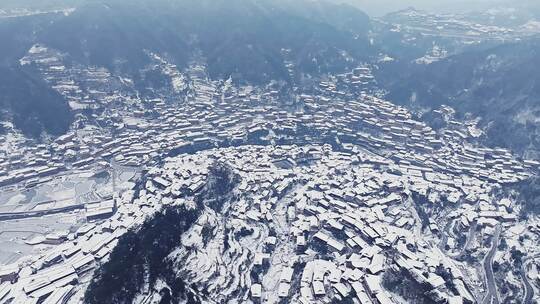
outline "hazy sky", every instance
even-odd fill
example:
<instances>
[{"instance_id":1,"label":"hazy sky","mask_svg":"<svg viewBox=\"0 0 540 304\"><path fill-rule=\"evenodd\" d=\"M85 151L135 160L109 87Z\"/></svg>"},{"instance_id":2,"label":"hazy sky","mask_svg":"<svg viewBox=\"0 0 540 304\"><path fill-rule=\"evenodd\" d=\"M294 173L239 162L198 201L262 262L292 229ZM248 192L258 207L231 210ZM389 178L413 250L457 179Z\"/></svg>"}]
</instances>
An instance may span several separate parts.
<instances>
[{"instance_id":1,"label":"hazy sky","mask_svg":"<svg viewBox=\"0 0 540 304\"><path fill-rule=\"evenodd\" d=\"M364 11L371 15L378 16L390 12L410 7L414 7L420 9L442 12L457 12L486 9L499 6L519 6L534 3L539 3L540 0L342 0L345 2L355 5Z\"/></svg>"}]
</instances>

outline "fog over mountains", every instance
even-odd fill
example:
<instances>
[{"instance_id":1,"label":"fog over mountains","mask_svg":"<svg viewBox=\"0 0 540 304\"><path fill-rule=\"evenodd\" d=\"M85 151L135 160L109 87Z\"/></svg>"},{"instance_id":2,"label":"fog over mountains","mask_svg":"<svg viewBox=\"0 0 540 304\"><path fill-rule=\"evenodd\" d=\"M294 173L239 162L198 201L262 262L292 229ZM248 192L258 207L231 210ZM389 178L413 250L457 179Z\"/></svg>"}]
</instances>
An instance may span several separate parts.
<instances>
[{"instance_id":1,"label":"fog over mountains","mask_svg":"<svg viewBox=\"0 0 540 304\"><path fill-rule=\"evenodd\" d=\"M1 103L4 108L11 108L16 126L29 134L39 134L43 129L55 134L62 134L72 121L66 110L56 112L57 117L48 117L48 111L34 111L36 104L62 105L59 96L47 93L48 88L32 79L35 72L31 66L22 68L18 62L34 44L39 43L65 54L65 60L69 63L104 67L118 74L134 78L136 87L145 87L143 76L138 72L151 62L148 53L153 52L165 55L170 61L182 67L186 65L195 53L200 52L206 58L211 76L216 78L233 76L237 80L248 81L258 83L272 79L290 81L284 62L285 50L289 59L295 62L299 71L306 75L331 71L337 71L353 64L351 60L364 60L375 54L366 37L371 25L368 16L358 10L326 3L308 5L301 2L277 1L181 1L177 2L161 1L120 1L112 0L105 3L98 1L88 1L78 5L74 13L54 12L17 18L1 18L0 23L0 34L6 46L1 50L2 66L6 71L3 76L13 75L26 86L32 86L32 90L18 91L17 86L3 86ZM343 51L347 52L347 58L341 55ZM20 109L26 115L18 115ZM34 109L23 105L34 105Z\"/></svg>"},{"instance_id":2,"label":"fog over mountains","mask_svg":"<svg viewBox=\"0 0 540 304\"><path fill-rule=\"evenodd\" d=\"M0 36L5 46L0 51L3 82L1 103L3 110L2 117L11 121L27 135L37 136L43 131L53 134L63 134L73 121L74 114L67 105L67 100L55 92L37 75L38 71L32 65L20 66L19 61L33 45L40 44L60 52L67 64L103 67L118 75L134 79L134 88L144 93L147 86L161 83L160 79L143 71L151 63L150 52L159 53L178 66L185 67L195 54L203 56L207 62L210 76L214 78L232 78L240 82L263 83L272 80L283 81L291 85L325 73L344 71L361 62L375 61L384 52L397 60L381 66L380 75L388 73L392 76L387 82L384 76L379 80L388 83L389 95L401 104L408 99L411 92L415 92L420 103L432 105L460 102L457 108L478 116L486 103L495 98L508 110L520 108L513 99L531 99L535 90L527 71L519 68L520 63L530 68L529 63L536 58L535 51L526 49L536 38L527 38L527 42L517 41L501 47L497 41L491 38L472 45L473 52L466 51L471 47L443 34L438 37L424 37L411 42L403 42L404 32L391 31L389 27L380 25L380 21L393 23L408 22L390 14L382 19L371 19L359 8L371 6L366 3L354 3L355 7L327 2L273 1L130 1L111 0L105 1L56 1L39 4L33 1L4 3L7 16L11 7L30 8L26 16L0 19ZM486 13L465 15L473 22L514 27L518 29L532 19L534 2L519 2L510 10L493 10ZM421 57L437 43L447 43L446 48L457 55L431 65L408 65L415 59ZM474 58L496 56L498 52L516 55L503 60L511 70L471 69L475 66L467 63ZM496 92L486 87L490 82L493 87L511 86L514 90L504 90L502 94L519 91L523 97L491 96ZM498 144L523 150L529 136L525 132L518 143L494 140ZM491 1L476 1L463 8L473 9L476 5L502 8ZM399 8L405 3L395 1L383 2L377 4L387 9ZM511 119L499 112L487 113L486 117ZM408 4L429 8L430 1L420 1ZM290 74L286 65L292 62L297 73ZM37 6L42 6L43 13L36 15L31 12ZM524 117L529 115L517 110L511 113ZM61 8L75 8L75 11L55 11ZM437 10L443 10L445 2L437 4ZM454 8L458 9L464 5L452 2ZM398 68L401 78L393 77ZM528 81L517 81L521 74ZM492 119L485 120L486 127ZM447 72L448 67L456 73Z\"/></svg>"}]
</instances>

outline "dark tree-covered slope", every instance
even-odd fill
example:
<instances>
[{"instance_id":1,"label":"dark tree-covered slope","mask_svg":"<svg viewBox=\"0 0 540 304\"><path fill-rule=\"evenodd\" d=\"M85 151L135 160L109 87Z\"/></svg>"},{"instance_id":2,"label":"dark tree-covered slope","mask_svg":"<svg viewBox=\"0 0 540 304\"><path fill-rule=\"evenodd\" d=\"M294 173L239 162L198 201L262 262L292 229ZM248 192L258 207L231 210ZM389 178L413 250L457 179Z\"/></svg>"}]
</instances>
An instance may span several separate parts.
<instances>
[{"instance_id":1,"label":"dark tree-covered slope","mask_svg":"<svg viewBox=\"0 0 540 304\"><path fill-rule=\"evenodd\" d=\"M68 105L61 95L49 87L47 83L41 79L38 73L30 68L8 67L0 67L0 108L8 113L6 116L11 119L16 126L24 133L31 136L39 136L43 130L53 134L62 134L67 131L73 119L73 115L70 111Z\"/></svg>"},{"instance_id":2,"label":"dark tree-covered slope","mask_svg":"<svg viewBox=\"0 0 540 304\"><path fill-rule=\"evenodd\" d=\"M488 128L488 139L491 144L498 146L509 147L515 150L523 151L531 147L540 148L538 133L538 118L540 114L540 75L537 71L540 61L540 39L532 39L519 42L506 44L486 49L471 50L428 65L409 64L406 69L400 68L401 73L381 72L381 79L390 91L388 98L397 103L424 108L434 109L444 104L449 105L456 109L458 115L462 117L469 113L482 118L482 125Z\"/></svg>"},{"instance_id":3,"label":"dark tree-covered slope","mask_svg":"<svg viewBox=\"0 0 540 304\"><path fill-rule=\"evenodd\" d=\"M120 238L108 261L97 270L92 281L85 294L85 303L92 304L110 303L121 304L132 303L135 297L145 288L149 290L157 288L156 283L158 279L167 285L158 291L162 295L161 303L202 303L209 295L186 283L183 277L178 275L172 261L167 258L179 245L182 239L182 234L188 230L196 221L205 207L213 208L217 212L221 212L221 205L231 198L232 192L239 182L239 176L227 165L219 162L211 165L205 186L195 196L196 208L189 208L182 206L168 206L147 221L139 228L129 231Z\"/></svg>"}]
</instances>

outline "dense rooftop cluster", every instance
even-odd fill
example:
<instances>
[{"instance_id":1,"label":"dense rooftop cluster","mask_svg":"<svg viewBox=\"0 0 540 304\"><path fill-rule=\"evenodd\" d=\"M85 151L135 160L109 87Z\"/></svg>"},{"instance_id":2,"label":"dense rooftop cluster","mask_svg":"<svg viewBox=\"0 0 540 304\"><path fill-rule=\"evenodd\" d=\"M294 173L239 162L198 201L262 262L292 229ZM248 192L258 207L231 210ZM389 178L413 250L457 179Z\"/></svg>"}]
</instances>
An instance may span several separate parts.
<instances>
[{"instance_id":1,"label":"dense rooftop cluster","mask_svg":"<svg viewBox=\"0 0 540 304\"><path fill-rule=\"evenodd\" d=\"M458 121L449 121L449 127L437 132L415 118L408 110L376 97L375 82L369 66L362 66L348 73L325 77L313 87L298 89L294 94L283 92L277 83L262 87L235 85L231 80L209 81L202 62L194 62L184 74L157 54L149 54L158 70L171 80L171 90L155 91L155 98L143 99L133 95L133 81L116 77L104 69L68 67L60 54L43 46L34 46L20 63L36 65L49 83L67 98L75 111L95 110L88 116L80 115L71 131L47 144L37 144L8 135L0 156L0 184L9 202L1 206L0 218L9 227L36 217L53 222L51 214L70 214L62 229L11 238L10 243L27 245L30 250L0 268L0 303L54 303L80 300L95 268L106 262L119 239L127 230L136 228L165 206L195 206L194 200L207 181L209 166L217 160L231 167L241 180L221 208L204 208L203 214L167 258L176 265L176 275L212 295L213 301L322 303L350 299L358 303L388 303L408 301L397 286L389 283L389 275L419 287L419 295L438 302L463 303L498 297L493 274L493 261L509 258L518 247L532 256L537 255L538 225L532 221L526 229L518 217L520 207L505 188L537 174L539 163L514 157L509 150L485 148L476 142L474 127ZM59 188L59 196L25 205L18 195L53 186ZM137 298L140 302L159 300L161 292L148 285ZM82 183L72 178L95 179L95 184L72 190L70 184ZM513 249L496 251L502 238ZM517 241L521 233L529 235L527 241ZM516 281L515 275L508 274L509 281Z\"/></svg>"},{"instance_id":2,"label":"dense rooftop cluster","mask_svg":"<svg viewBox=\"0 0 540 304\"><path fill-rule=\"evenodd\" d=\"M237 198L229 203L222 214L207 209L193 229L184 236L181 246L169 257L176 262L179 277L187 278L212 294L219 294L215 301L252 301L275 302L281 300L309 303L356 298L362 303L391 303L391 296L381 286L382 273L391 268L400 269L426 288L432 300L456 303L475 299L466 286L464 267L447 256L433 240L438 228L437 222L428 222L432 232L421 233L423 223L416 211L414 197L426 197L427 192L436 197L452 196L448 189L410 172L409 167L375 155L356 146L355 152L334 152L330 146L243 147L214 150L197 154L197 161L218 159L229 164L240 174L242 181L237 189ZM489 231L499 225L511 226L516 217L501 207L498 212L484 212L476 205L479 200L494 201L492 185L473 176L463 176L453 203L462 205L464 220L469 215ZM160 175L174 181L175 171L193 162L193 156L169 159ZM159 184L168 186L163 193L173 192L175 182L162 182L160 177ZM452 279L441 277L440 268L449 272ZM457 292L448 290L446 283L456 285ZM463 193L475 194L465 199Z\"/></svg>"}]
</instances>

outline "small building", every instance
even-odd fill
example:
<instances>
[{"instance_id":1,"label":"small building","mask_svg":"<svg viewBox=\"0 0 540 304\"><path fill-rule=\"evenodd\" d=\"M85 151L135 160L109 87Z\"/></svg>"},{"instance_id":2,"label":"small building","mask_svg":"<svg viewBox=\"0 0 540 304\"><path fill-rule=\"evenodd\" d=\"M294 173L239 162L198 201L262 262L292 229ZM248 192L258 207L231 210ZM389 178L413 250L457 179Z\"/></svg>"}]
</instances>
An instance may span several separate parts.
<instances>
[{"instance_id":1,"label":"small building","mask_svg":"<svg viewBox=\"0 0 540 304\"><path fill-rule=\"evenodd\" d=\"M322 281L313 281L312 285L313 287L313 292L315 296L324 296L326 293L324 285Z\"/></svg>"},{"instance_id":2,"label":"small building","mask_svg":"<svg viewBox=\"0 0 540 304\"><path fill-rule=\"evenodd\" d=\"M284 267L281 273L280 280L280 282L289 283L291 283L293 274L294 272L293 268L289 267Z\"/></svg>"},{"instance_id":3,"label":"small building","mask_svg":"<svg viewBox=\"0 0 540 304\"><path fill-rule=\"evenodd\" d=\"M290 286L290 284L288 283L283 282L279 284L278 290L278 294L280 298L285 298L289 296Z\"/></svg>"},{"instance_id":4,"label":"small building","mask_svg":"<svg viewBox=\"0 0 540 304\"><path fill-rule=\"evenodd\" d=\"M260 299L262 296L262 288L261 284L253 284L251 287L251 297L255 299Z\"/></svg>"}]
</instances>

